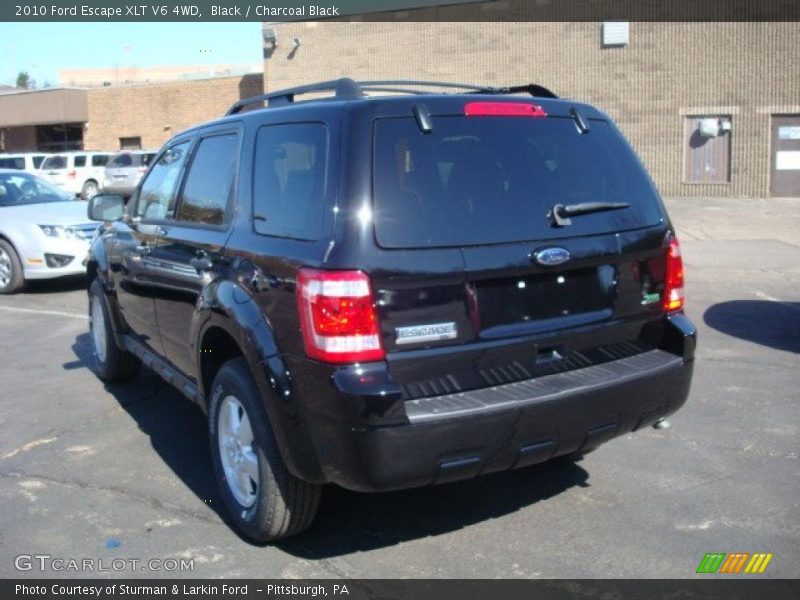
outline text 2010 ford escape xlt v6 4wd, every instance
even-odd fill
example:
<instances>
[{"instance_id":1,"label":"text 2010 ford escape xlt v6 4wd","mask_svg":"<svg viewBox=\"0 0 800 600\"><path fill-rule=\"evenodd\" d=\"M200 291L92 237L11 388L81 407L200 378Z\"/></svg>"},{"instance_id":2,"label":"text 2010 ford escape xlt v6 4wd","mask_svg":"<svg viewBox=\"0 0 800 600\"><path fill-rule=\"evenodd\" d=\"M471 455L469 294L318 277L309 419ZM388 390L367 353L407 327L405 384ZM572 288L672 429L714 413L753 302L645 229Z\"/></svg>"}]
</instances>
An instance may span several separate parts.
<instances>
[{"instance_id":1,"label":"text 2010 ford escape xlt v6 4wd","mask_svg":"<svg viewBox=\"0 0 800 600\"><path fill-rule=\"evenodd\" d=\"M107 382L132 377L142 361L207 411L214 468L231 518L246 537L264 542L295 534L313 522L322 484L332 482L353 490L380 491L451 481L585 452L614 437L658 422L685 403L691 381L696 331L685 315L680 247L658 194L631 148L608 117L587 104L560 99L538 85L502 89L435 84L461 93L420 93L436 85L428 82L355 82L345 79L265 95L236 103L226 117L175 136L155 158L124 213L122 197L102 194L91 200L90 217L106 222L94 240L88 262L91 326L98 373ZM294 98L308 92L330 96L298 103ZM267 101L267 108L242 112L243 107Z\"/></svg>"}]
</instances>

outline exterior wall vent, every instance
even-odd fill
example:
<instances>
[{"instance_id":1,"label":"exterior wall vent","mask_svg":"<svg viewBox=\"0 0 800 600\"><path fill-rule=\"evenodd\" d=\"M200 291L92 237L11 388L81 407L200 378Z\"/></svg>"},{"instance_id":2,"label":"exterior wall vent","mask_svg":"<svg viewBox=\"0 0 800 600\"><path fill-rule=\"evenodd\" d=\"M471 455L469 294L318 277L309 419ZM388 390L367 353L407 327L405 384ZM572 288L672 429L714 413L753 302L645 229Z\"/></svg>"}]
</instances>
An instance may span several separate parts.
<instances>
[{"instance_id":1,"label":"exterior wall vent","mask_svg":"<svg viewBox=\"0 0 800 600\"><path fill-rule=\"evenodd\" d=\"M630 31L629 22L625 21L608 21L603 23L602 28L602 43L603 47L625 46L629 43Z\"/></svg>"}]
</instances>

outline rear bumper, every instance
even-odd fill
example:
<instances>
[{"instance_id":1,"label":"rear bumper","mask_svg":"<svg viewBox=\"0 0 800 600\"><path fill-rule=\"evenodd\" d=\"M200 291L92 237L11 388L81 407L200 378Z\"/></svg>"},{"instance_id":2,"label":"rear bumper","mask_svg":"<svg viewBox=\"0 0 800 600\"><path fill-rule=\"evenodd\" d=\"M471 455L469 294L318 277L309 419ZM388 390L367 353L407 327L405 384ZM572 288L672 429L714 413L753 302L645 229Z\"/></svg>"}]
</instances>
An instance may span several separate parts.
<instances>
[{"instance_id":1,"label":"rear bumper","mask_svg":"<svg viewBox=\"0 0 800 600\"><path fill-rule=\"evenodd\" d=\"M127 197L132 195L138 184L132 185L121 184L117 183L115 184L113 180L105 180L102 185L102 189L104 193L115 194L119 194Z\"/></svg>"},{"instance_id":2,"label":"rear bumper","mask_svg":"<svg viewBox=\"0 0 800 600\"><path fill-rule=\"evenodd\" d=\"M395 424L383 426L364 425L365 407L371 399L354 396L352 386L346 384L347 378L335 375L327 381L333 384L334 396L320 396L324 388L316 384L314 401L302 404L323 479L357 491L384 491L446 482L539 463L560 455L589 450L613 438L650 425L680 409L688 397L692 375L695 332L689 320L680 314L668 325L672 335L664 339L680 348L680 353L661 349L598 365L509 384L462 393L395 402L384 395L387 411L396 411L399 403L405 416ZM372 404L380 403L380 393L372 398Z\"/></svg>"},{"instance_id":3,"label":"rear bumper","mask_svg":"<svg viewBox=\"0 0 800 600\"><path fill-rule=\"evenodd\" d=\"M461 397L441 397L430 403L445 409L437 414L436 409L420 412L409 425L354 433L355 443L364 460L361 479L354 482L361 489L392 489L462 479L485 473L536 464L560 455L592 449L615 437L650 425L680 408L688 395L693 363L653 357L652 368L645 369L638 376L630 372L618 379L580 387L579 380L587 369L578 371L562 381L569 386L561 391L547 390L541 397L536 394L536 387L549 388L557 384L543 381L552 377L562 379L562 375L549 376L540 380L488 389ZM503 398L514 395L513 386L521 386L518 391L528 390L525 396L513 399ZM453 410L452 416L448 416L448 404Z\"/></svg>"}]
</instances>

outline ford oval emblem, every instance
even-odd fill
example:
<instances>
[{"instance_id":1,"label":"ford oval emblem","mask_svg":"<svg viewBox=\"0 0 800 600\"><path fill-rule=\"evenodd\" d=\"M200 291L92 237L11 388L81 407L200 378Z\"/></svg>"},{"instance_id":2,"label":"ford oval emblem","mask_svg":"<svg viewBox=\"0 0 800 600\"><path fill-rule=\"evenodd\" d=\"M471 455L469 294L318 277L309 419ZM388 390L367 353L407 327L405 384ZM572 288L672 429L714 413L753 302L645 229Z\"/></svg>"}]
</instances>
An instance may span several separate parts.
<instances>
[{"instance_id":1,"label":"ford oval emblem","mask_svg":"<svg viewBox=\"0 0 800 600\"><path fill-rule=\"evenodd\" d=\"M568 261L571 255L567 249L559 247L552 247L540 250L534 253L532 257L536 262L544 266L554 266L562 264Z\"/></svg>"}]
</instances>

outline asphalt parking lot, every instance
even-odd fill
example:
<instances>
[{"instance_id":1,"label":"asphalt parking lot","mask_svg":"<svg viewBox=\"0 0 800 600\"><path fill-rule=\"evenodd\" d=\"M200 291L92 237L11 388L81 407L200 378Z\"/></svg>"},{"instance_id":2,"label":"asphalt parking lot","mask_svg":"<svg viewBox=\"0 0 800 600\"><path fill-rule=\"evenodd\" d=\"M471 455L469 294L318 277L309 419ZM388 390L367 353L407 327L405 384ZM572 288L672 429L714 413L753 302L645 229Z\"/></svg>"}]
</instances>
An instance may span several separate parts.
<instances>
[{"instance_id":1,"label":"asphalt parking lot","mask_svg":"<svg viewBox=\"0 0 800 600\"><path fill-rule=\"evenodd\" d=\"M15 570L15 556L45 554L55 558L194 559L193 572L131 571L94 573L101 576L294 577L631 577L690 578L706 552L770 552L775 555L763 577L800 578L800 463L798 459L800 415L800 200L672 200L668 203L682 242L687 275L688 313L700 330L698 357L690 400L667 430L647 430L622 437L576 463L559 463L437 487L377 495L363 495L326 487L317 523L305 534L275 546L257 547L242 541L222 520L223 509L212 478L203 414L146 370L131 384L106 387L93 375L83 282L37 283L22 294L0 300L0 577L89 576L93 573Z\"/></svg>"}]
</instances>

